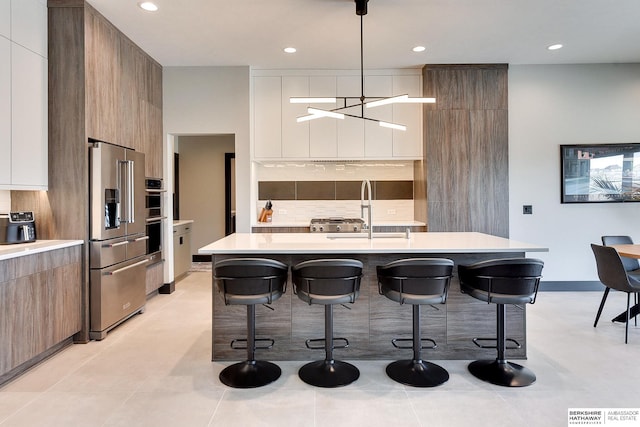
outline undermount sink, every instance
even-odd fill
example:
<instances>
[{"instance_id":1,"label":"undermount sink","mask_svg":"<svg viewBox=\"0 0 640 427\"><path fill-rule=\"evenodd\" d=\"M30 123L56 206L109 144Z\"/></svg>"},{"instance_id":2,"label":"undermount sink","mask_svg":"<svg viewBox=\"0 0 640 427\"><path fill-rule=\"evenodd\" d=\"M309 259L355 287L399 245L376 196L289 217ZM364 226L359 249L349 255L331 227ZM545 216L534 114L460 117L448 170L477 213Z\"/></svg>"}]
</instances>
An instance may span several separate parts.
<instances>
[{"instance_id":1,"label":"undermount sink","mask_svg":"<svg viewBox=\"0 0 640 427\"><path fill-rule=\"evenodd\" d=\"M363 232L361 233L327 233L326 237L330 239L334 239L338 238L340 239L351 238L366 239L369 237L367 232ZM408 237L405 232L374 232L371 237L375 239L380 238L398 238L407 239Z\"/></svg>"}]
</instances>

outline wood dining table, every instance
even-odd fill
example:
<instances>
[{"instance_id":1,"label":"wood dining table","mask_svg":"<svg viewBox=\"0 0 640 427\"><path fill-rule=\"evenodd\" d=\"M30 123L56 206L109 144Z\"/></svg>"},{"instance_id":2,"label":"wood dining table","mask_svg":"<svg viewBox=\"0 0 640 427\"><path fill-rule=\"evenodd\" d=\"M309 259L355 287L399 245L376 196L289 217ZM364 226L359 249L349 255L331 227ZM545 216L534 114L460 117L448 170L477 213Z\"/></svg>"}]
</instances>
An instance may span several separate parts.
<instances>
[{"instance_id":1,"label":"wood dining table","mask_svg":"<svg viewBox=\"0 0 640 427\"><path fill-rule=\"evenodd\" d=\"M620 244L616 245L609 245L616 249L620 256L625 257L631 258L640 259L640 244Z\"/></svg>"},{"instance_id":2,"label":"wood dining table","mask_svg":"<svg viewBox=\"0 0 640 427\"><path fill-rule=\"evenodd\" d=\"M616 245L609 245L615 249L621 257L626 257L631 258L640 259L640 244L620 244ZM640 312L640 304L636 303L630 310L629 318L635 318ZM611 320L614 322L626 323L626 312L623 312Z\"/></svg>"}]
</instances>

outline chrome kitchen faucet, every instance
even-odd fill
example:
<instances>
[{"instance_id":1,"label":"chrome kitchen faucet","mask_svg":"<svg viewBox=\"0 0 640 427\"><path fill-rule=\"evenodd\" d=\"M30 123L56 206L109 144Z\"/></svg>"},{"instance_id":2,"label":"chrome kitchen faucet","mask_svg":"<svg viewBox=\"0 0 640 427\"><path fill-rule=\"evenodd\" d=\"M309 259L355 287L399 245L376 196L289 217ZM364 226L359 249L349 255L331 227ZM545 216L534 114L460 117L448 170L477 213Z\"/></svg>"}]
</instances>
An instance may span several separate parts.
<instances>
[{"instance_id":1,"label":"chrome kitchen faucet","mask_svg":"<svg viewBox=\"0 0 640 427\"><path fill-rule=\"evenodd\" d=\"M368 238L372 240L372 198L371 185L369 179L363 179L361 186L361 216L364 221L364 209L366 206L368 215L368 220L364 226L367 228L368 234ZM365 185L368 192L368 204L365 205L364 197Z\"/></svg>"}]
</instances>

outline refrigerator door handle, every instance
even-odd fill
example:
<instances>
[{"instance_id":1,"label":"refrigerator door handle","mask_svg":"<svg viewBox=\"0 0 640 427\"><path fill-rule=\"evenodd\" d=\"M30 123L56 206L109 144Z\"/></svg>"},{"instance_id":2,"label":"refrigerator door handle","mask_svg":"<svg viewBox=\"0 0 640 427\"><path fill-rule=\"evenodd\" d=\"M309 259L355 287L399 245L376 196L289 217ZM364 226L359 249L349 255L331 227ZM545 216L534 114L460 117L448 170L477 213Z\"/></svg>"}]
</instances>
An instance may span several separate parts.
<instances>
[{"instance_id":1,"label":"refrigerator door handle","mask_svg":"<svg viewBox=\"0 0 640 427\"><path fill-rule=\"evenodd\" d=\"M134 198L135 194L134 183L134 162L130 160L119 161L121 170L118 175L119 181L119 187L122 187L122 181L124 178L124 189L123 193L124 205L124 216L121 222L132 223L135 221Z\"/></svg>"},{"instance_id":2,"label":"refrigerator door handle","mask_svg":"<svg viewBox=\"0 0 640 427\"><path fill-rule=\"evenodd\" d=\"M135 189L134 182L135 184L134 167L134 161L129 160L127 163L128 190L129 200L129 214L128 212L129 222L131 223L135 222Z\"/></svg>"}]
</instances>

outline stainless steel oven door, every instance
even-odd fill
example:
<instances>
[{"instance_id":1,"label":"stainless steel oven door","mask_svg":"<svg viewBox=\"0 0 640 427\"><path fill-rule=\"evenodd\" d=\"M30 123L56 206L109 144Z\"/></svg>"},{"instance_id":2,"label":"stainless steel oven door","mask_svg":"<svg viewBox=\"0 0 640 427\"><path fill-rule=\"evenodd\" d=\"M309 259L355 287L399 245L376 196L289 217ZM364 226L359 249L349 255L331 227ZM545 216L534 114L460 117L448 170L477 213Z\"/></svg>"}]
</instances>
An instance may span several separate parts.
<instances>
[{"instance_id":1,"label":"stainless steel oven door","mask_svg":"<svg viewBox=\"0 0 640 427\"><path fill-rule=\"evenodd\" d=\"M162 218L147 218L146 231L148 239L147 242L147 249L146 253L151 254L162 251Z\"/></svg>"}]
</instances>

